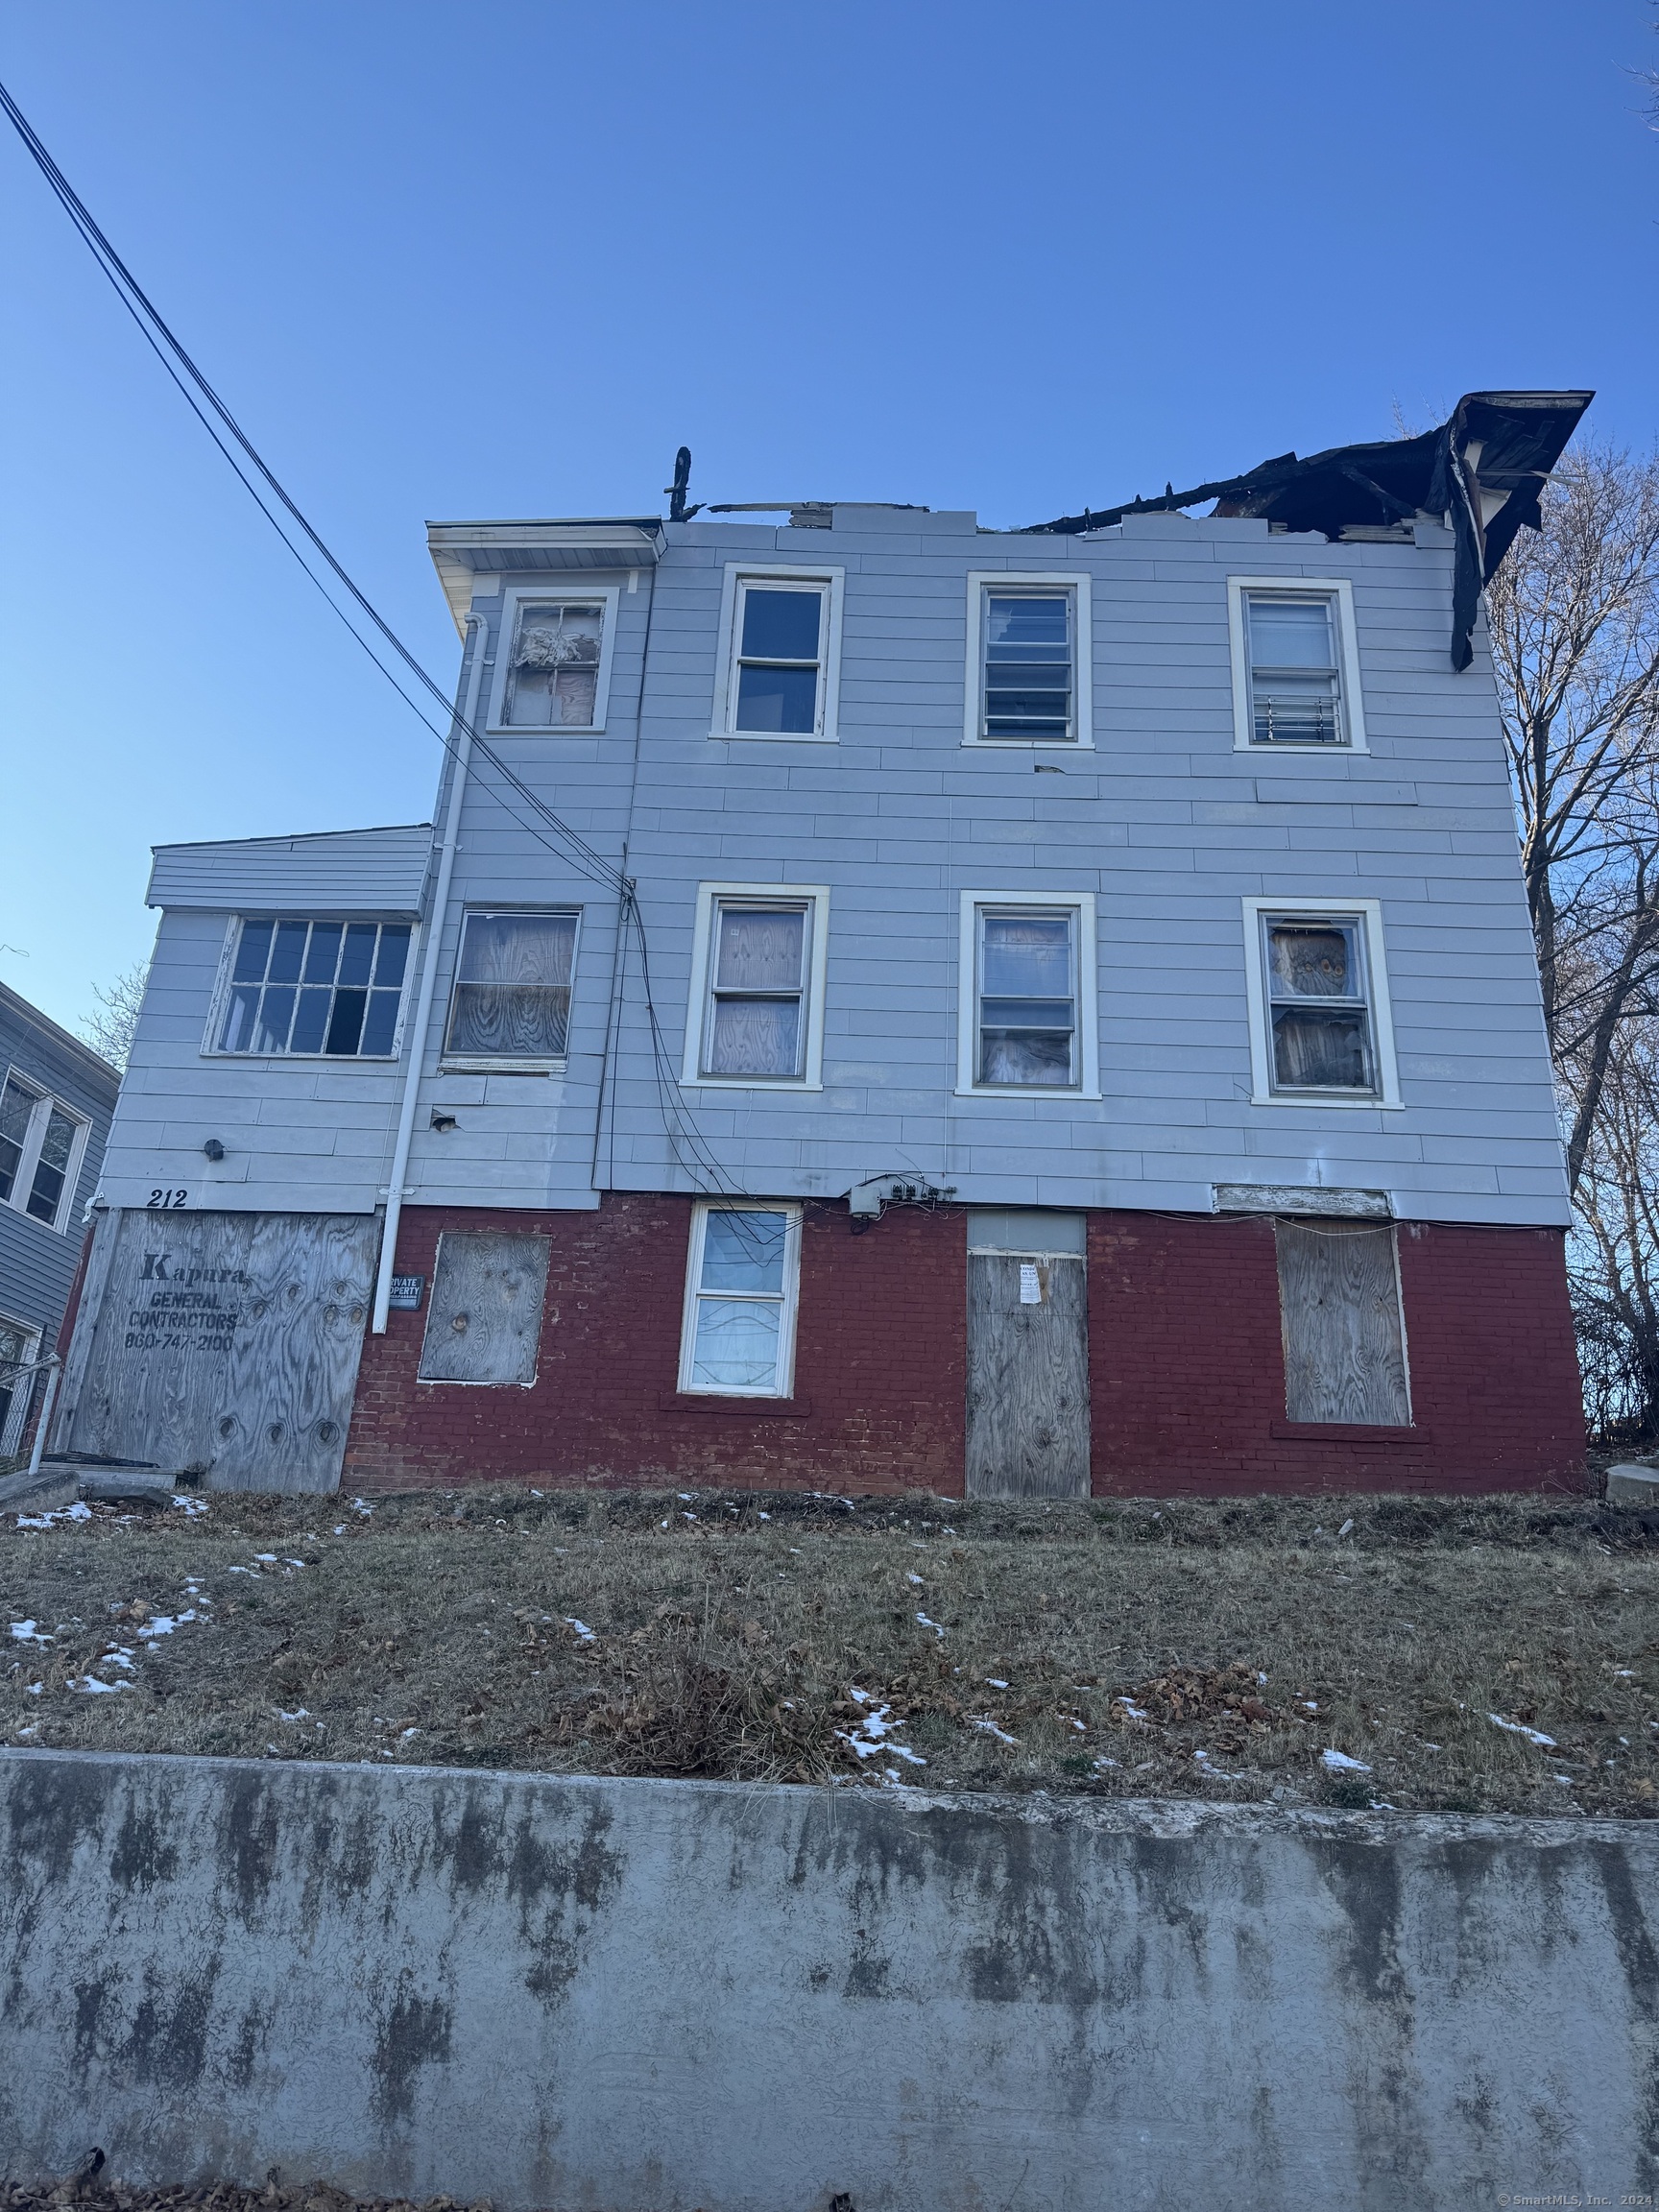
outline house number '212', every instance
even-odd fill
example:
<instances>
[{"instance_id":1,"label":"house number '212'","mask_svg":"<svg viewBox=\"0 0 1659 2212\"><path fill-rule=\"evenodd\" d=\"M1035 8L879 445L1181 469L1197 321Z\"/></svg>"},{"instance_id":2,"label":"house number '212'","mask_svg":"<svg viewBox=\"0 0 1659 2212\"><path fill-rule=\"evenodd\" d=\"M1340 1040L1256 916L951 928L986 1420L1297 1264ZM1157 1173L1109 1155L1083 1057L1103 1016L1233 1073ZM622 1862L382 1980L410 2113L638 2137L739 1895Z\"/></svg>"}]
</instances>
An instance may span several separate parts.
<instances>
[{"instance_id":1,"label":"house number '212'","mask_svg":"<svg viewBox=\"0 0 1659 2212\"><path fill-rule=\"evenodd\" d=\"M147 1201L147 1210L179 1210L187 1207L188 1193L187 1189L153 1189Z\"/></svg>"}]
</instances>

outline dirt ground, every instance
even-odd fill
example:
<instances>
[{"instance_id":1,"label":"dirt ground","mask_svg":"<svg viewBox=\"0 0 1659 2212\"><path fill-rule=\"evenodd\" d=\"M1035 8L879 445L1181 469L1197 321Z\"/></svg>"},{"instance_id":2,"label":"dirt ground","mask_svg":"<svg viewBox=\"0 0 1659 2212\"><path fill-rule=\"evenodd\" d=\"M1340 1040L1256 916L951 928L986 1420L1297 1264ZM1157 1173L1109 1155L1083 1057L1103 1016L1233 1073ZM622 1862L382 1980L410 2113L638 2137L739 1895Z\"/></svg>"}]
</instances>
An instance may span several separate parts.
<instances>
[{"instance_id":1,"label":"dirt ground","mask_svg":"<svg viewBox=\"0 0 1659 2212\"><path fill-rule=\"evenodd\" d=\"M796 1494L474 1491L369 1501L191 1499L163 1507L9 1514L0 1529L0 1589L9 1634L0 1679L0 1743L26 1745L775 1780L1647 1817L1659 1810L1659 1517L1575 1499L1374 1499L999 1505L927 1498L852 1502Z\"/></svg>"}]
</instances>

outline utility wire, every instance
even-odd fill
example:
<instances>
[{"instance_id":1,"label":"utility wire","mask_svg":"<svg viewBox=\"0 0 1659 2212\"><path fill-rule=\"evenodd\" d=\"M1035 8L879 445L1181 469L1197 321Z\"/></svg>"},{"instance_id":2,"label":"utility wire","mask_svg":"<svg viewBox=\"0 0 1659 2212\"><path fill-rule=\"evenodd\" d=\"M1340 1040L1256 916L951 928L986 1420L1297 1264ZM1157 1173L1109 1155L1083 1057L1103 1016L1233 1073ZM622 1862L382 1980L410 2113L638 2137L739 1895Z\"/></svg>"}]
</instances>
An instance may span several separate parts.
<instances>
[{"instance_id":1,"label":"utility wire","mask_svg":"<svg viewBox=\"0 0 1659 2212\"><path fill-rule=\"evenodd\" d=\"M468 720L367 597L249 439L229 408L178 339L63 174L4 84L0 82L0 107L133 323L221 454L314 587L387 681L453 759L460 757L456 728L469 733L473 754L492 766L501 782L554 833L551 838L497 789L493 795L502 808L545 848L618 897L618 928L637 942L653 1064L665 1134L680 1168L699 1188L735 1196L737 1189L709 1149L680 1095L652 996L648 946L635 883L550 808ZM384 647L435 701L446 719L439 725L387 661ZM380 638L381 648L340 601L309 556L320 561Z\"/></svg>"}]
</instances>

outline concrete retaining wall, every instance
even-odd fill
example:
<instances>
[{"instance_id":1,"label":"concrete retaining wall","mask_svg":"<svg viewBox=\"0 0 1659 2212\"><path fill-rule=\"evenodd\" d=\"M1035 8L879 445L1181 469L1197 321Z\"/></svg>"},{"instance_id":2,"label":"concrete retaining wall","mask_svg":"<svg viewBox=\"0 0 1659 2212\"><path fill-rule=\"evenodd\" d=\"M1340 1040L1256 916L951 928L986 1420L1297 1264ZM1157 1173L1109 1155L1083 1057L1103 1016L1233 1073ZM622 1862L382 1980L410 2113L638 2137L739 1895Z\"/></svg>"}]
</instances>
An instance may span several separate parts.
<instances>
[{"instance_id":1,"label":"concrete retaining wall","mask_svg":"<svg viewBox=\"0 0 1659 2212\"><path fill-rule=\"evenodd\" d=\"M1659 1826L1100 1804L182 1759L14 1752L0 1758L1 2164L13 2178L63 2171L96 2142L128 2179L320 2176L361 2191L436 2192L593 2212L819 2212L842 2190L858 2210L1098 2212L1100 2207L1459 2207L1575 2192L1608 2200L1659 2188Z\"/></svg>"}]
</instances>

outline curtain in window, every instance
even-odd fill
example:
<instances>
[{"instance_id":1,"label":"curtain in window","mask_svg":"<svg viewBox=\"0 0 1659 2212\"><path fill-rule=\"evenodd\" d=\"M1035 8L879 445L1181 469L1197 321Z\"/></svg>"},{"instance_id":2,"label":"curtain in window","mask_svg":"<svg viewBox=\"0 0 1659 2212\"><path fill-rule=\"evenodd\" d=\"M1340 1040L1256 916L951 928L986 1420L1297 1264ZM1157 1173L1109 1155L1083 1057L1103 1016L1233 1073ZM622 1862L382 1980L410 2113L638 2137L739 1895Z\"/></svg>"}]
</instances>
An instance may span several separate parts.
<instances>
[{"instance_id":1,"label":"curtain in window","mask_svg":"<svg viewBox=\"0 0 1659 2212\"><path fill-rule=\"evenodd\" d=\"M1276 925L1268 932L1269 975L1276 1084L1285 1089L1370 1089L1369 1016L1359 975L1354 929L1335 924Z\"/></svg>"},{"instance_id":2,"label":"curtain in window","mask_svg":"<svg viewBox=\"0 0 1659 2212\"><path fill-rule=\"evenodd\" d=\"M719 909L707 1072L715 1075L794 1076L800 1068L806 915L803 909L761 909L732 906Z\"/></svg>"},{"instance_id":3,"label":"curtain in window","mask_svg":"<svg viewBox=\"0 0 1659 2212\"><path fill-rule=\"evenodd\" d=\"M448 1048L452 1053L493 1058L557 1059L565 1055L577 916L549 914L468 914L455 991Z\"/></svg>"},{"instance_id":4,"label":"curtain in window","mask_svg":"<svg viewBox=\"0 0 1659 2212\"><path fill-rule=\"evenodd\" d=\"M1072 1082L1075 1012L1071 992L1073 916L1064 912L1042 916L983 916L981 927L980 1081L991 1085L1067 1086Z\"/></svg>"}]
</instances>

